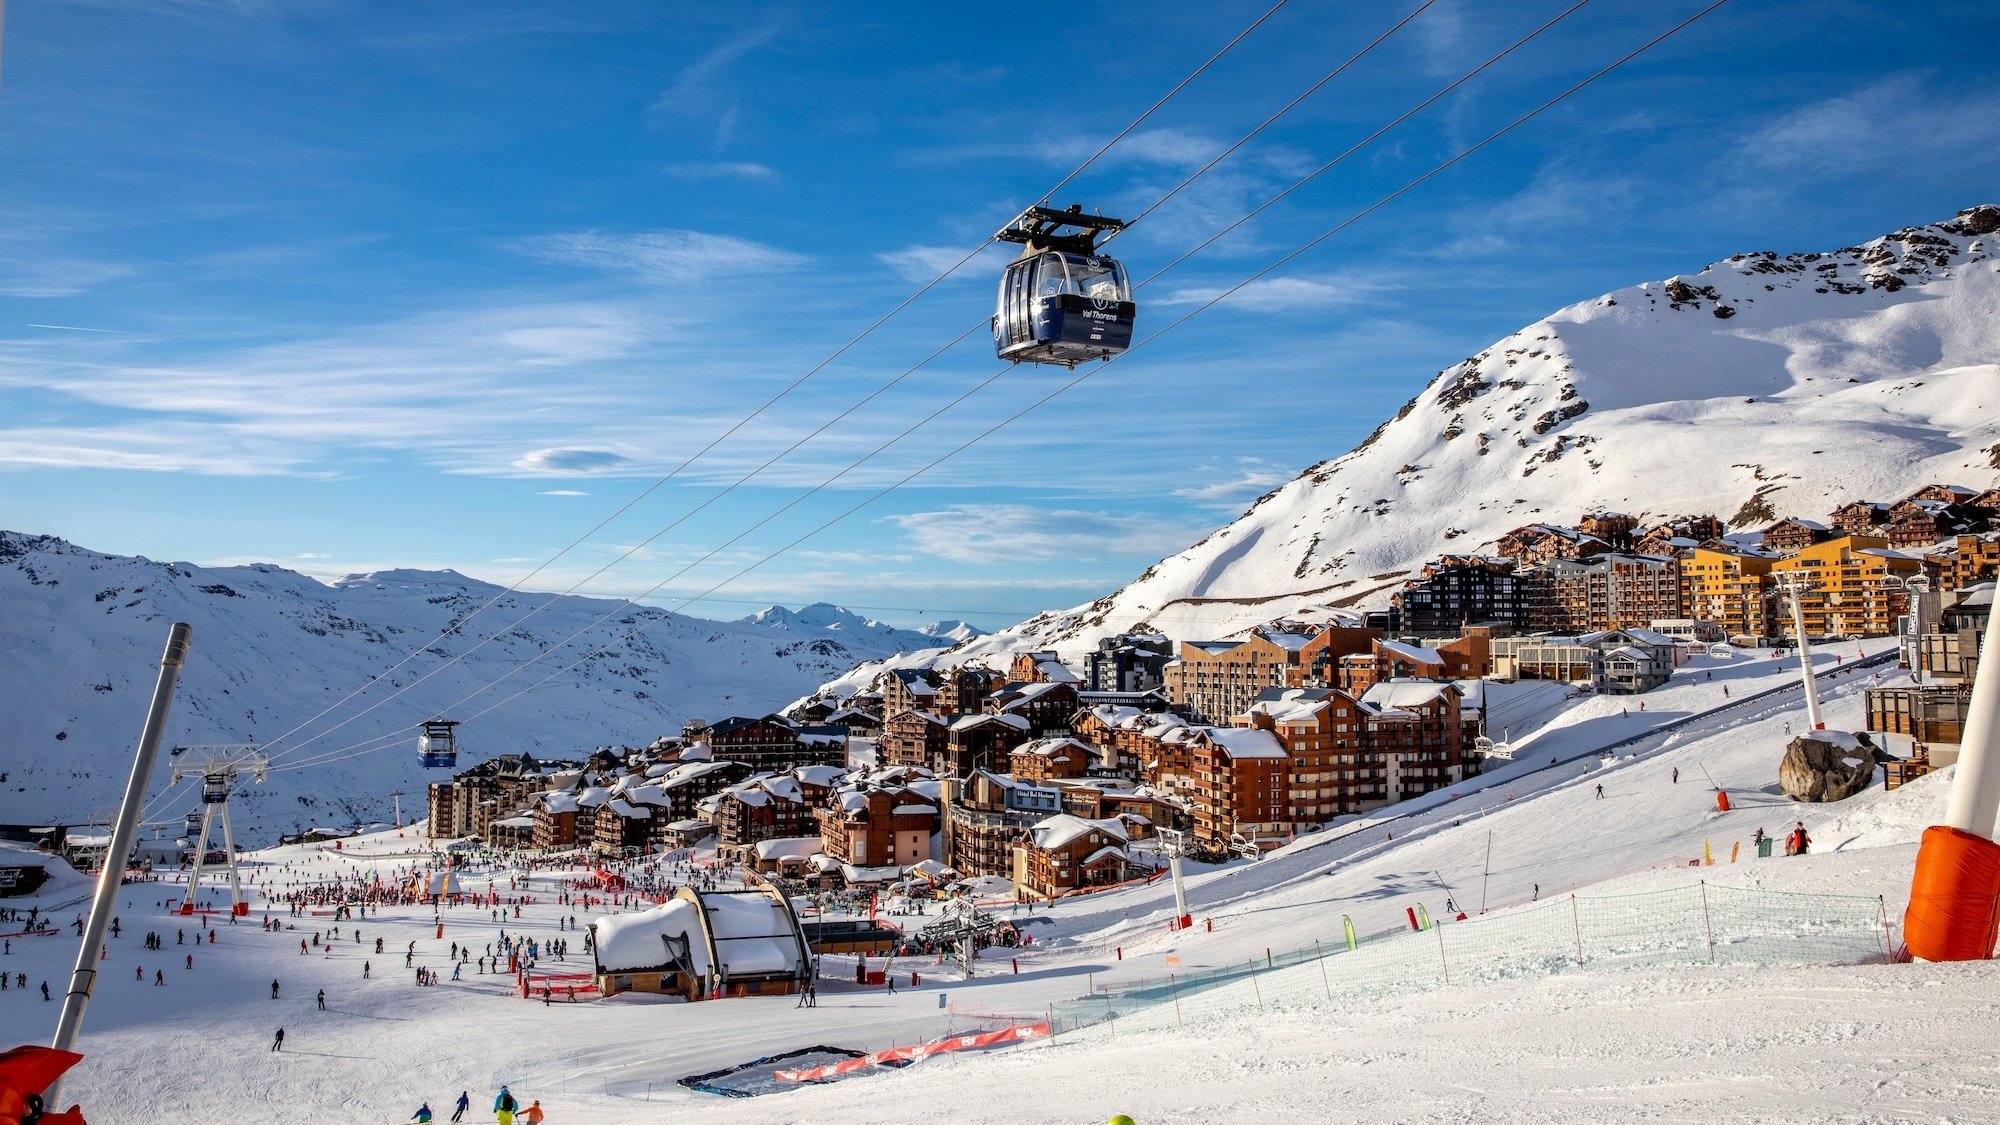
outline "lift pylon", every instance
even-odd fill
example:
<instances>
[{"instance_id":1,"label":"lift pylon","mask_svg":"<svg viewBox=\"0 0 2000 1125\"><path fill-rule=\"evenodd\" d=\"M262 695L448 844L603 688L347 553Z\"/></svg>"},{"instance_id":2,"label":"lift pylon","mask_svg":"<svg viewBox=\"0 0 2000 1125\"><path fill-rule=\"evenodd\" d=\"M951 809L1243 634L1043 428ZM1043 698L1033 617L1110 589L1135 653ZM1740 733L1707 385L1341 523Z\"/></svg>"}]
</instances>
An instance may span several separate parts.
<instances>
[{"instance_id":1,"label":"lift pylon","mask_svg":"<svg viewBox=\"0 0 2000 1125\"><path fill-rule=\"evenodd\" d=\"M264 781L269 759L255 745L177 746L170 751L173 783L185 777L200 775L203 783L199 831L192 842L193 864L180 912L188 915L194 911L212 829L219 825L231 893L231 914L241 916L248 913L248 904L244 897L228 812L229 795L239 774L252 773L259 784Z\"/></svg>"}]
</instances>

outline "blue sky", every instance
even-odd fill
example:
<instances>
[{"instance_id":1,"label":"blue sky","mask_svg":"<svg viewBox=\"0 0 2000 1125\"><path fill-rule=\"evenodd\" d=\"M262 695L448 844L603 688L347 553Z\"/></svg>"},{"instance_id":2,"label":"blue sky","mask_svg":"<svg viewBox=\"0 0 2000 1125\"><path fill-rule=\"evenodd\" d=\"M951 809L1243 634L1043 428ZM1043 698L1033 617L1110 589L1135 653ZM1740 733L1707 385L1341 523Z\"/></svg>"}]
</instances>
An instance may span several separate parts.
<instances>
[{"instance_id":1,"label":"blue sky","mask_svg":"<svg viewBox=\"0 0 2000 1125\"><path fill-rule=\"evenodd\" d=\"M324 577L387 567L441 567L510 583L591 529L973 248L1240 31L1269 3L1076 4L1042 27L1013 5L366 4L311 0L17 0L7 8L0 122L0 528L58 534L94 549L211 564L269 560ZM693 612L731 618L767 602L842 601L897 622L960 616L990 627L1109 592L1317 460L1344 453L1443 367L1559 306L1746 250L1830 250L2000 196L2000 84L1989 49L2000 18L1990 3L1731 2L1624 69L1045 407L722 589ZM994 247L529 583L561 590L643 543L585 590L702 592L1045 394L1065 376L1021 367L747 537L743 531L998 370L983 328L1002 254ZM1688 0L1592 0L1539 39L1139 293L1141 338L1703 6ZM1396 36L1113 244L1138 279L1148 276L1569 4L1436 2ZM1134 215L1414 6L1293 1L1052 200ZM971 328L972 336L728 496L687 514L769 457Z\"/></svg>"}]
</instances>

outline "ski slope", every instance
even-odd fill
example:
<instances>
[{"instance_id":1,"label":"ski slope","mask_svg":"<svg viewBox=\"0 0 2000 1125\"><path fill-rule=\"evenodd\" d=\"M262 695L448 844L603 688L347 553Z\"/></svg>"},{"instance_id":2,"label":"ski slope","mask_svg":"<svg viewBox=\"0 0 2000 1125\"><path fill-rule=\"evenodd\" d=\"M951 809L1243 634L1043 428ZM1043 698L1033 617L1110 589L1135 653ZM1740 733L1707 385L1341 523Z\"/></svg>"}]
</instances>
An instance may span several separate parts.
<instances>
[{"instance_id":1,"label":"ski slope","mask_svg":"<svg viewBox=\"0 0 2000 1125\"><path fill-rule=\"evenodd\" d=\"M300 956L302 934L225 926L187 970L157 884L126 887L122 925L85 1024L83 1063L67 1089L97 1123L230 1118L266 1104L351 1122L406 1121L423 1098L437 1111L466 1088L481 1122L500 1082L543 1104L551 1122L650 1122L698 1113L709 1122L1101 1121L1120 1111L1142 1122L1471 1119L1503 1121L1994 1119L2000 1090L1984 1061L1999 1047L2000 986L1989 966L1685 967L1596 972L1447 989L1375 1004L1207 1021L1185 1032L1065 1039L741 1101L690 1093L673 1080L807 1045L875 1050L1016 1016L1107 986L1222 966L1335 937L1346 914L1364 934L1397 927L1407 906L1502 912L1539 894L1606 895L1709 883L1882 897L1890 920L1899 919L1918 832L1940 815L1948 772L1887 794L1876 788L1836 806L1795 806L1774 793L1786 723L1804 724L1797 690L1746 703L1745 697L1796 682L1796 663L1765 658L1695 662L1637 709L1630 701L1584 697L1530 731L1516 730L1517 760L1465 787L1309 836L1257 862L1196 869L1188 884L1195 929L1170 933L1171 891L1165 881L1071 901L1018 919L1035 940L1012 973L1007 952L991 951L972 981L930 964L900 967L896 994L853 986L850 958L829 958L817 1010L780 997L688 1005L641 998L548 1006L519 999L506 978L478 977L417 989L397 956L372 957L375 935L394 951L415 940L418 964L442 969L448 942L495 940L484 908L447 909L441 941L427 909L389 909L357 923L366 943ZM387 833L352 841L341 853L290 847L257 855L259 884L399 865L428 841ZM31 986L66 975L74 938L15 938L5 967L30 975L31 991L0 993L0 1012L22 1040L45 1040L56 1011ZM1896 672L1855 668L1854 646L1821 654L1826 714L1834 729L1859 728L1862 687ZM1811 856L1728 863L1729 846L1759 827L1774 834L1803 817L1817 842ZM1695 721L1599 765L1596 747L1681 717ZM511 932L556 937L555 909L532 905ZM164 953L145 955L137 939L149 927L168 935ZM1736 811L1717 814L1707 777L1730 791ZM1719 865L1688 869L1708 841ZM288 1029L284 1054L267 1051L278 1025ZM554 875L535 875L533 894L547 894ZM329 1011L314 1011L316 989L327 989ZM169 983L151 985L156 960Z\"/></svg>"}]
</instances>

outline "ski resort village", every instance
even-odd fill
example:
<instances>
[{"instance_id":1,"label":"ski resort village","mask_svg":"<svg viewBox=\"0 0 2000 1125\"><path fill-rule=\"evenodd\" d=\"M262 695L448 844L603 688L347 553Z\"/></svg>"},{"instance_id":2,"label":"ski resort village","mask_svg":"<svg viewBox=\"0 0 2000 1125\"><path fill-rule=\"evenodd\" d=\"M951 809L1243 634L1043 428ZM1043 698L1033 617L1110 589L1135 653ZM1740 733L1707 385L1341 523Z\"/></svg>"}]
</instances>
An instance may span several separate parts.
<instances>
[{"instance_id":1,"label":"ski resort village","mask_svg":"<svg viewBox=\"0 0 2000 1125\"><path fill-rule=\"evenodd\" d=\"M978 4L924 8L19 2L0 24L0 888L0 1125L316 1120L343 1125L1478 1122L1961 1123L2000 1121L2000 661L1986 660L2000 570L2000 84L1991 4L1733 0L1089 5L1052 16Z\"/></svg>"}]
</instances>

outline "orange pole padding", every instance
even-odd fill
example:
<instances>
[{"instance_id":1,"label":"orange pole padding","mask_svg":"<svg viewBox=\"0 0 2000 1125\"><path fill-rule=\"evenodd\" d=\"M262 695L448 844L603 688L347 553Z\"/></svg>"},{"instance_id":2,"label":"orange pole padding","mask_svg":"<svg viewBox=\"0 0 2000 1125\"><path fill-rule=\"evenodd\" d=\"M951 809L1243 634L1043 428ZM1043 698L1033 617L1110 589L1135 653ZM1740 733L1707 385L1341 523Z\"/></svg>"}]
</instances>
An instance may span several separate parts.
<instances>
[{"instance_id":1,"label":"orange pole padding","mask_svg":"<svg viewBox=\"0 0 2000 1125\"><path fill-rule=\"evenodd\" d=\"M1726 812L1731 810L1731 804L1726 792L1722 790L1717 790L1716 799L1716 806L1718 811Z\"/></svg>"},{"instance_id":2,"label":"orange pole padding","mask_svg":"<svg viewBox=\"0 0 2000 1125\"><path fill-rule=\"evenodd\" d=\"M1931 826L1923 834L1913 876L1910 899L1904 922L1904 942L1912 956L1928 961L1991 960L2000 924L2000 843L1948 826Z\"/></svg>"},{"instance_id":3,"label":"orange pole padding","mask_svg":"<svg viewBox=\"0 0 2000 1125\"><path fill-rule=\"evenodd\" d=\"M83 1056L74 1052L34 1046L22 1046L0 1053L0 1123L14 1125L30 1117L28 1097L40 1095ZM84 1120L79 1109L74 1106L64 1113L47 1112L33 1119L48 1125L83 1125Z\"/></svg>"}]
</instances>

